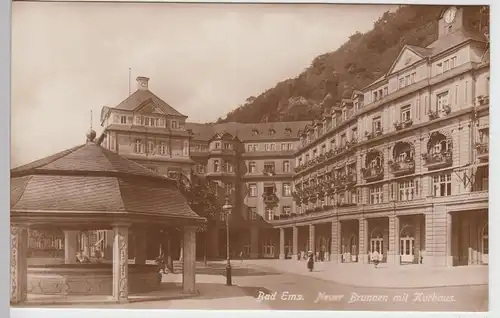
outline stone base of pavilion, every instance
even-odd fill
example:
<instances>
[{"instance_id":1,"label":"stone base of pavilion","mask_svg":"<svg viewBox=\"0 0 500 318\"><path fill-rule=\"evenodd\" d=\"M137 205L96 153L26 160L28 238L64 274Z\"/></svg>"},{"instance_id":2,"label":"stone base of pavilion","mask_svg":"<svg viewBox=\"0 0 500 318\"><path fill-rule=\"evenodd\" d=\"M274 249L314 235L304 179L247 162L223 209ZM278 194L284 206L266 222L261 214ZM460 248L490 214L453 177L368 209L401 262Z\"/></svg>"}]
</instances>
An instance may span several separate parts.
<instances>
[{"instance_id":1,"label":"stone base of pavilion","mask_svg":"<svg viewBox=\"0 0 500 318\"><path fill-rule=\"evenodd\" d=\"M116 303L116 301L112 295L52 295L32 294L28 293L27 299L22 303L10 306L19 307L52 307L72 305L95 305ZM161 283L157 289L151 292L137 293L130 293L126 301L127 303L176 300L190 298L199 296L199 292L189 293L183 292L182 284L170 283Z\"/></svg>"}]
</instances>

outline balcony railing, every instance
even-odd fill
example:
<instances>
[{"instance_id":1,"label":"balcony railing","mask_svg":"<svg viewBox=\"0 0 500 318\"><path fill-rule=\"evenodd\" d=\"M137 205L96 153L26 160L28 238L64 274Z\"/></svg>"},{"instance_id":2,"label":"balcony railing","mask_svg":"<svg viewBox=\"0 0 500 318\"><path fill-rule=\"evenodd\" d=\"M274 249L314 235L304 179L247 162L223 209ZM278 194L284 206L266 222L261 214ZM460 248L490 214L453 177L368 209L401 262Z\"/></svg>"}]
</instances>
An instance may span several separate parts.
<instances>
[{"instance_id":1,"label":"balcony railing","mask_svg":"<svg viewBox=\"0 0 500 318\"><path fill-rule=\"evenodd\" d=\"M404 175L414 173L415 169L415 162L412 158L412 160L399 161L389 161L388 164L390 168L391 173L392 173L396 176Z\"/></svg>"},{"instance_id":2,"label":"balcony railing","mask_svg":"<svg viewBox=\"0 0 500 318\"><path fill-rule=\"evenodd\" d=\"M262 169L262 174L266 176L274 176L276 174L274 169L264 169L263 171Z\"/></svg>"},{"instance_id":3,"label":"balcony railing","mask_svg":"<svg viewBox=\"0 0 500 318\"><path fill-rule=\"evenodd\" d=\"M408 128L409 127L413 124L413 121L411 120L406 120L408 121L400 122L398 121L394 123L394 126L396 130L397 131Z\"/></svg>"},{"instance_id":4,"label":"balcony railing","mask_svg":"<svg viewBox=\"0 0 500 318\"><path fill-rule=\"evenodd\" d=\"M362 168L361 171L365 180L368 182L372 182L383 178L383 172L384 174L383 167L381 166L375 166L377 167L367 168Z\"/></svg>"},{"instance_id":5,"label":"balcony railing","mask_svg":"<svg viewBox=\"0 0 500 318\"><path fill-rule=\"evenodd\" d=\"M294 172L298 173L305 170L309 168L317 165L337 155L341 154L345 152L352 151L357 143L357 139L353 139L353 140L345 142L345 144L337 148L328 151L294 168Z\"/></svg>"},{"instance_id":6,"label":"balcony railing","mask_svg":"<svg viewBox=\"0 0 500 318\"><path fill-rule=\"evenodd\" d=\"M423 158L425 163L424 166L425 166L429 169L435 169L447 167L452 165L452 154L451 150L446 150L448 151L444 151L437 153L426 153L422 154L422 158Z\"/></svg>"},{"instance_id":7,"label":"balcony railing","mask_svg":"<svg viewBox=\"0 0 500 318\"><path fill-rule=\"evenodd\" d=\"M476 143L475 147L477 152L477 155L478 159L483 160L487 160L489 155L489 143L487 142L478 142L480 143Z\"/></svg>"},{"instance_id":8,"label":"balcony railing","mask_svg":"<svg viewBox=\"0 0 500 318\"><path fill-rule=\"evenodd\" d=\"M383 130L382 128L378 128L370 132L366 131L365 134L366 138L369 140L377 137L382 135L383 134Z\"/></svg>"},{"instance_id":9,"label":"balcony railing","mask_svg":"<svg viewBox=\"0 0 500 318\"><path fill-rule=\"evenodd\" d=\"M265 204L270 204L278 202L278 197L273 193L264 193L262 196Z\"/></svg>"}]
</instances>

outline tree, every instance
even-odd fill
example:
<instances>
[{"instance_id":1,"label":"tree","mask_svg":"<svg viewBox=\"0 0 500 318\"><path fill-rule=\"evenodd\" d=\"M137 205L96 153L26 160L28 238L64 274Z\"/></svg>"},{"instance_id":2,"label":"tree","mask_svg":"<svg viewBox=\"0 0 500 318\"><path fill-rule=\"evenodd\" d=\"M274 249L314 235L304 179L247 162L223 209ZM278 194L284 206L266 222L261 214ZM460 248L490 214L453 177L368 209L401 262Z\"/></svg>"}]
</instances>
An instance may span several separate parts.
<instances>
[{"instance_id":1,"label":"tree","mask_svg":"<svg viewBox=\"0 0 500 318\"><path fill-rule=\"evenodd\" d=\"M216 194L215 190L205 178L202 178L191 172L190 180L185 176L181 174L178 180L178 186L180 191L185 197L191 209L200 216L206 218L207 220L198 230L198 232L207 233L209 228L214 225L214 217L222 208ZM205 238L204 255L204 262L207 263L207 241Z\"/></svg>"}]
</instances>

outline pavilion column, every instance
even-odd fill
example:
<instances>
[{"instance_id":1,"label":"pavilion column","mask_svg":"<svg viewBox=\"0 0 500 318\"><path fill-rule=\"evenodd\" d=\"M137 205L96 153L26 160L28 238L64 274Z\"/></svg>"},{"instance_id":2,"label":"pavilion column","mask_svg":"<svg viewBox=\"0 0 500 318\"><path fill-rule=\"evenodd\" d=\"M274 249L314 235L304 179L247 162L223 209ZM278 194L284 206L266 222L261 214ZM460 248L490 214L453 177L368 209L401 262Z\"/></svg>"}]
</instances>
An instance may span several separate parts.
<instances>
[{"instance_id":1,"label":"pavilion column","mask_svg":"<svg viewBox=\"0 0 500 318\"><path fill-rule=\"evenodd\" d=\"M77 231L64 231L64 236L65 242L64 240L65 258L65 264L73 264L77 263L76 259L76 255L78 251L78 246L77 237L79 232Z\"/></svg>"},{"instance_id":2,"label":"pavilion column","mask_svg":"<svg viewBox=\"0 0 500 318\"><path fill-rule=\"evenodd\" d=\"M146 234L145 230L141 229L139 229L135 231L134 250L134 259L135 259L134 263L137 264L145 264L146 262L146 257L147 243Z\"/></svg>"},{"instance_id":3,"label":"pavilion column","mask_svg":"<svg viewBox=\"0 0 500 318\"><path fill-rule=\"evenodd\" d=\"M285 230L284 228L280 228L279 231L280 237L279 254L279 259L285 259Z\"/></svg>"},{"instance_id":4,"label":"pavilion column","mask_svg":"<svg viewBox=\"0 0 500 318\"><path fill-rule=\"evenodd\" d=\"M10 304L16 304L21 303L27 299L27 264L28 236L28 232L25 227L17 226L11 226L10 230L11 234L11 249L10 253L11 257L10 280Z\"/></svg>"},{"instance_id":5,"label":"pavilion column","mask_svg":"<svg viewBox=\"0 0 500 318\"><path fill-rule=\"evenodd\" d=\"M192 294L196 293L195 285L196 263L196 233L197 227L193 226L185 226L183 233L183 271L182 275L183 293Z\"/></svg>"},{"instance_id":6,"label":"pavilion column","mask_svg":"<svg viewBox=\"0 0 500 318\"><path fill-rule=\"evenodd\" d=\"M83 232L82 238L83 242L83 255L90 257L90 243L89 232Z\"/></svg>"},{"instance_id":7,"label":"pavilion column","mask_svg":"<svg viewBox=\"0 0 500 318\"><path fill-rule=\"evenodd\" d=\"M113 225L114 235L113 258L113 300L120 303L128 301L128 239L129 233L128 226L123 224Z\"/></svg>"},{"instance_id":8,"label":"pavilion column","mask_svg":"<svg viewBox=\"0 0 500 318\"><path fill-rule=\"evenodd\" d=\"M296 226L293 227L292 240L292 244L293 254L292 259L298 260L299 255L298 248L298 227Z\"/></svg>"}]
</instances>

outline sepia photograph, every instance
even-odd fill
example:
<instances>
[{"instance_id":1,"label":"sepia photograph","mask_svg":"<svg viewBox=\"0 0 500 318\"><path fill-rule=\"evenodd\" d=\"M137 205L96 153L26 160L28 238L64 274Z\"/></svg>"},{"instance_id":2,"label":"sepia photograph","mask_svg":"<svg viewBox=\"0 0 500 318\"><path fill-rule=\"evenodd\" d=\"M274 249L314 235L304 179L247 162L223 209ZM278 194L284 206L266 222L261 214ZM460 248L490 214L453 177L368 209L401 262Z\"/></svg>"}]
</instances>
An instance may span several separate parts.
<instances>
[{"instance_id":1,"label":"sepia photograph","mask_svg":"<svg viewBox=\"0 0 500 318\"><path fill-rule=\"evenodd\" d=\"M273 310L409 312L489 312L489 265L490 17L489 5L340 3L190 3L62 1L13 1L11 47L10 255L10 309L47 308L205 310Z\"/></svg>"}]
</instances>

